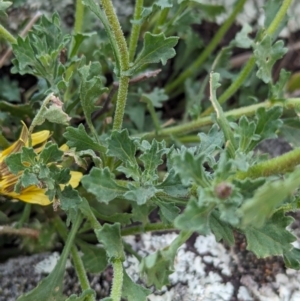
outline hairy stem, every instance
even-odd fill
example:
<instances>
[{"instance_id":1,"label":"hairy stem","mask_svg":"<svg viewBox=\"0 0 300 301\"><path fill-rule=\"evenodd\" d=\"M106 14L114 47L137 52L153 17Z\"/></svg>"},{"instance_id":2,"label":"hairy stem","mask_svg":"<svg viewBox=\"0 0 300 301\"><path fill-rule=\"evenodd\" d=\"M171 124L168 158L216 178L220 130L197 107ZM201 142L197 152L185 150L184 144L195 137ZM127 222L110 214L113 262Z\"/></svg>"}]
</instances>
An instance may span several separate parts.
<instances>
[{"instance_id":1,"label":"hairy stem","mask_svg":"<svg viewBox=\"0 0 300 301\"><path fill-rule=\"evenodd\" d=\"M102 0L101 3L109 24L117 45L120 58L120 80L118 94L117 98L116 109L114 118L113 127L114 130L120 130L122 127L124 113L126 104L129 81L129 77L123 75L123 73L129 69L129 54L125 38L118 19L111 1L109 0Z\"/></svg>"},{"instance_id":2,"label":"hairy stem","mask_svg":"<svg viewBox=\"0 0 300 301\"><path fill-rule=\"evenodd\" d=\"M120 62L121 72L126 71L129 67L129 56L126 41L122 30L118 19L111 1L109 0L102 0L101 3L106 16L110 26L112 32L115 38L116 43L119 50L120 56Z\"/></svg>"},{"instance_id":3,"label":"hairy stem","mask_svg":"<svg viewBox=\"0 0 300 301\"><path fill-rule=\"evenodd\" d=\"M123 76L121 76L119 83L119 87L117 96L117 100L115 113L113 126L113 130L120 130L122 127L123 120L126 103L128 89L129 83L129 77Z\"/></svg>"},{"instance_id":4,"label":"hairy stem","mask_svg":"<svg viewBox=\"0 0 300 301\"><path fill-rule=\"evenodd\" d=\"M253 179L261 177L267 177L272 175L283 174L292 170L298 165L300 164L300 149L298 148L282 155L252 166L245 172L239 171L234 178L241 180L248 178L253 178Z\"/></svg>"},{"instance_id":5,"label":"hairy stem","mask_svg":"<svg viewBox=\"0 0 300 301\"><path fill-rule=\"evenodd\" d=\"M121 300L121 296L123 283L123 270L122 261L119 259L115 259L112 264L113 266L114 275L113 280L112 288L111 292L110 297L114 301L119 301Z\"/></svg>"}]
</instances>

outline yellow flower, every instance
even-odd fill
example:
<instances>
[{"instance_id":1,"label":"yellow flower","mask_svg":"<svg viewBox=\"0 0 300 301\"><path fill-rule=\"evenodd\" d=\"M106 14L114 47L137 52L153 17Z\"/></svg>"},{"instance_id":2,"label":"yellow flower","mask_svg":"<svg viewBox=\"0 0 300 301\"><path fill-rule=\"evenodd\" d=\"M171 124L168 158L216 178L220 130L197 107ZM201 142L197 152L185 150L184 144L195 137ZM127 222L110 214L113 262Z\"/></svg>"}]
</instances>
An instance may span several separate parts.
<instances>
[{"instance_id":1,"label":"yellow flower","mask_svg":"<svg viewBox=\"0 0 300 301\"><path fill-rule=\"evenodd\" d=\"M22 173L15 175L11 173L5 163L5 158L14 153L20 152L23 147L28 145L28 139L29 133L27 127L23 125L22 131L18 140L9 147L1 152L0 153L0 195L3 195L29 203L43 205L43 206L51 204L52 202L45 193L47 190L36 186L29 186L25 188L21 189L20 193L14 192L14 187L19 178ZM50 132L46 130L31 134L32 142L32 147L40 145L39 147L34 148L36 153L38 153L43 149L44 145L47 141L50 136ZM73 188L78 186L83 173L72 171L70 171L71 177L69 183Z\"/></svg>"}]
</instances>

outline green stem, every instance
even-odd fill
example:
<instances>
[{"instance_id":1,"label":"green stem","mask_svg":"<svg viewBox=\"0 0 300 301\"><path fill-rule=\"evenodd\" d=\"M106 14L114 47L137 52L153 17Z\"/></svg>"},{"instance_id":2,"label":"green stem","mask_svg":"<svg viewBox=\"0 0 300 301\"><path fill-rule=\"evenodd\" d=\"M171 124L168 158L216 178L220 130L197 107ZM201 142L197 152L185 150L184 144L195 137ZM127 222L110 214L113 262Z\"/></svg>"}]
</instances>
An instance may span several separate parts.
<instances>
[{"instance_id":1,"label":"green stem","mask_svg":"<svg viewBox=\"0 0 300 301\"><path fill-rule=\"evenodd\" d=\"M109 0L102 0L101 3L106 16L110 26L112 32L115 38L116 43L119 50L120 56L120 61L121 73L125 71L129 68L129 56L126 41L122 30L118 19L111 1Z\"/></svg>"},{"instance_id":2,"label":"green stem","mask_svg":"<svg viewBox=\"0 0 300 301\"><path fill-rule=\"evenodd\" d=\"M122 127L123 119L126 103L128 89L129 83L129 78L123 75L125 71L129 70L129 55L127 46L125 38L113 6L110 0L102 0L102 6L108 21L110 25L111 30L114 35L120 57L120 75L121 73L119 84L119 88L117 98L116 108L114 120L113 125L113 130L120 130Z\"/></svg>"},{"instance_id":3,"label":"green stem","mask_svg":"<svg viewBox=\"0 0 300 301\"><path fill-rule=\"evenodd\" d=\"M139 135L146 139L152 139L156 137L162 138L167 137L174 135L181 135L192 132L198 131L202 127L207 126L213 124L213 121L210 116L206 116L182 125L179 125L161 130L158 136L155 131ZM229 117L237 119L244 115L246 116L250 116L254 115L258 108L264 107L265 108L269 108L275 105L281 106L287 109L293 109L300 106L300 98L292 98L288 99L284 102L273 103L267 100L267 101L261 103L243 107L229 111L224 113L225 117Z\"/></svg>"},{"instance_id":4,"label":"green stem","mask_svg":"<svg viewBox=\"0 0 300 301\"><path fill-rule=\"evenodd\" d=\"M22 228L24 223L27 223L29 219L31 211L31 205L32 204L26 203L24 208L20 219L17 223L16 227L17 229Z\"/></svg>"},{"instance_id":5,"label":"green stem","mask_svg":"<svg viewBox=\"0 0 300 301\"><path fill-rule=\"evenodd\" d=\"M89 281L87 277L86 271L83 264L81 257L79 256L77 248L74 246L72 246L71 250L72 260L73 258L74 267L80 283L83 292L84 291L90 289L91 289ZM85 297L87 301L95 301L95 299L94 295L89 295Z\"/></svg>"},{"instance_id":6,"label":"green stem","mask_svg":"<svg viewBox=\"0 0 300 301\"><path fill-rule=\"evenodd\" d=\"M141 24L139 23L141 18L141 14L143 9L143 0L136 0L134 15L134 22L132 27L129 45L129 60L131 63L134 59L139 36L141 27Z\"/></svg>"},{"instance_id":7,"label":"green stem","mask_svg":"<svg viewBox=\"0 0 300 301\"><path fill-rule=\"evenodd\" d=\"M153 104L149 98L145 97L142 96L142 101L146 103L147 107L148 110L151 116L156 132L158 133L161 127L159 121L157 114L153 105Z\"/></svg>"},{"instance_id":8,"label":"green stem","mask_svg":"<svg viewBox=\"0 0 300 301\"><path fill-rule=\"evenodd\" d=\"M226 102L240 87L244 82L252 70L255 65L255 57L252 55L243 69L236 80L231 84L219 98L219 103L222 104ZM293 0L284 0L282 5L278 12L277 13L273 21L267 29L265 34L272 35L276 32L276 31L282 20L286 14L287 11L292 1ZM205 111L203 112L202 116L206 116L210 114L213 110L212 106Z\"/></svg>"},{"instance_id":9,"label":"green stem","mask_svg":"<svg viewBox=\"0 0 300 301\"><path fill-rule=\"evenodd\" d=\"M142 233L147 232L153 232L170 230L174 230L175 228L173 224L155 223L151 223L153 224L140 225L128 227L121 230L121 235L124 236L133 235Z\"/></svg>"},{"instance_id":10,"label":"green stem","mask_svg":"<svg viewBox=\"0 0 300 301\"><path fill-rule=\"evenodd\" d=\"M219 29L211 41L200 55L194 62L194 63L183 72L181 74L177 79L173 81L165 87L165 92L168 94L178 87L190 76L195 73L211 54L215 49L230 27L235 20L238 13L242 10L246 0L239 0L232 13Z\"/></svg>"},{"instance_id":11,"label":"green stem","mask_svg":"<svg viewBox=\"0 0 300 301\"><path fill-rule=\"evenodd\" d=\"M113 266L114 275L113 279L112 288L110 296L111 299L112 297L112 301L120 301L121 299L122 290L123 282L123 270L122 261L119 259L115 259L112 264Z\"/></svg>"},{"instance_id":12,"label":"green stem","mask_svg":"<svg viewBox=\"0 0 300 301\"><path fill-rule=\"evenodd\" d=\"M9 42L11 44L17 44L17 41L12 34L8 31L0 24L0 37L5 40Z\"/></svg>"},{"instance_id":13,"label":"green stem","mask_svg":"<svg viewBox=\"0 0 300 301\"><path fill-rule=\"evenodd\" d=\"M239 88L244 82L252 70L255 64L255 58L256 57L252 56L242 70L239 75L235 80L228 88L219 98L219 103L222 104L228 100ZM211 107L210 107L202 113L202 116L206 116L213 112L213 108Z\"/></svg>"},{"instance_id":14,"label":"green stem","mask_svg":"<svg viewBox=\"0 0 300 301\"><path fill-rule=\"evenodd\" d=\"M82 2L82 0L76 0L76 8L75 17L74 32L77 33L81 32L82 30L83 21L84 15L84 6Z\"/></svg>"},{"instance_id":15,"label":"green stem","mask_svg":"<svg viewBox=\"0 0 300 301\"><path fill-rule=\"evenodd\" d=\"M300 148L298 148L282 155L278 157L259 163L251 167L245 172L238 172L234 178L235 179L244 180L242 179L250 178L255 179L255 178L272 176L273 175L282 174L289 171L293 170L296 166L300 164Z\"/></svg>"},{"instance_id":16,"label":"green stem","mask_svg":"<svg viewBox=\"0 0 300 301\"><path fill-rule=\"evenodd\" d=\"M274 19L266 31L267 34L272 35L275 33L286 14L288 9L291 4L293 0L284 0L281 6Z\"/></svg>"},{"instance_id":17,"label":"green stem","mask_svg":"<svg viewBox=\"0 0 300 301\"><path fill-rule=\"evenodd\" d=\"M161 28L166 22L166 21L170 8L164 8L161 12L159 18L157 23L156 21L156 25L153 31L156 35L157 34L161 32Z\"/></svg>"},{"instance_id":18,"label":"green stem","mask_svg":"<svg viewBox=\"0 0 300 301\"><path fill-rule=\"evenodd\" d=\"M78 213L74 222L73 222L71 230L68 232L65 225L59 216L57 216L53 219L53 223L59 234L65 241L65 245L63 251L57 264L56 269L58 269L56 275L62 275L63 278L63 269L65 269L65 266L71 249L74 245L74 240L80 226L82 222L82 217L81 213Z\"/></svg>"},{"instance_id":19,"label":"green stem","mask_svg":"<svg viewBox=\"0 0 300 301\"><path fill-rule=\"evenodd\" d=\"M123 76L121 76L119 84L119 87L117 97L116 107L113 125L113 130L121 130L123 121L124 114L126 103L128 89L129 83L129 77Z\"/></svg>"}]
</instances>

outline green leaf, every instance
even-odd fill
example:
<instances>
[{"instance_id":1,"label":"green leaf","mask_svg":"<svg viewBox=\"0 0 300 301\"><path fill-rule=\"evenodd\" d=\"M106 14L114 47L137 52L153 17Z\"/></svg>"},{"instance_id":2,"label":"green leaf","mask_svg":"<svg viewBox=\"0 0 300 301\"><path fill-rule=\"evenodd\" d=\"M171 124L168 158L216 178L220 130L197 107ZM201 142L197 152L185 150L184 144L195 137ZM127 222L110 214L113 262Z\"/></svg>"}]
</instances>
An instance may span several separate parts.
<instances>
[{"instance_id":1,"label":"green leaf","mask_svg":"<svg viewBox=\"0 0 300 301\"><path fill-rule=\"evenodd\" d=\"M102 73L102 69L100 63L95 61L78 69L79 74L81 82L79 89L80 93L80 97L82 108L88 124L91 129L93 129L92 121L91 119L91 115L97 108L95 105L95 101L99 99L99 97L108 89L103 87L102 78L98 75Z\"/></svg>"},{"instance_id":2,"label":"green leaf","mask_svg":"<svg viewBox=\"0 0 300 301\"><path fill-rule=\"evenodd\" d=\"M178 215L180 211L180 209L173 203L168 202L164 202L160 200L158 200L157 203L159 207L159 214L161 218L162 222L166 223L165 224L169 223L173 223L173 222Z\"/></svg>"},{"instance_id":3,"label":"green leaf","mask_svg":"<svg viewBox=\"0 0 300 301\"><path fill-rule=\"evenodd\" d=\"M253 44L254 52L253 52L256 59L256 63L259 68L257 72L257 77L261 79L266 83L272 83L272 70L273 66L278 59L282 58L285 53L287 52L287 48L284 48L284 44L283 41L278 41L272 45L272 39L270 35L266 35L261 41Z\"/></svg>"},{"instance_id":4,"label":"green leaf","mask_svg":"<svg viewBox=\"0 0 300 301\"><path fill-rule=\"evenodd\" d=\"M84 40L87 38L93 37L92 36L97 34L96 32L84 33L78 32L73 35L73 39L74 43L73 42L72 49L70 54L70 58L71 57L75 56L78 52L79 48Z\"/></svg>"},{"instance_id":5,"label":"green leaf","mask_svg":"<svg viewBox=\"0 0 300 301\"><path fill-rule=\"evenodd\" d=\"M86 190L94 195L99 202L108 203L112 200L119 196L123 196L124 193L128 191L128 189L124 187L118 185L114 179L114 176L107 167L103 169L95 168L94 167L91 171L89 175L83 176L81 182L83 186Z\"/></svg>"},{"instance_id":6,"label":"green leaf","mask_svg":"<svg viewBox=\"0 0 300 301\"><path fill-rule=\"evenodd\" d=\"M120 131L113 131L111 135L107 140L108 144L108 149L106 154L111 157L115 157L121 160L124 164L123 166L119 166L117 169L125 174L127 178L132 177L134 180L139 181L140 173L138 164L135 157L136 150L136 146L133 140L129 136L127 129Z\"/></svg>"},{"instance_id":7,"label":"green leaf","mask_svg":"<svg viewBox=\"0 0 300 301\"><path fill-rule=\"evenodd\" d=\"M289 232L286 227L292 223L293 219L292 217L286 217L283 212L279 211L272 216L272 218L261 228L257 228L253 226L249 226L244 230L247 240L247 249L251 251L259 258L263 258L268 256L281 255L293 249L291 243L295 241L296 237Z\"/></svg>"},{"instance_id":8,"label":"green leaf","mask_svg":"<svg viewBox=\"0 0 300 301\"><path fill-rule=\"evenodd\" d=\"M283 108L279 106L273 106L273 107L267 110L264 108L259 108L256 112L256 114L255 118L256 126L255 134L260 136L260 138L261 139L252 141L250 146L247 149L252 150L258 143L259 142L265 139L274 138L278 137L277 136L276 132L281 126L283 122L280 118L282 114L283 110Z\"/></svg>"},{"instance_id":9,"label":"green leaf","mask_svg":"<svg viewBox=\"0 0 300 301\"><path fill-rule=\"evenodd\" d=\"M99 242L103 244L107 254L109 260L120 259L123 261L125 260L125 255L124 253L122 240L120 232L120 225L119 223L115 223L112 225L106 224L105 223L101 229L97 229L96 228L95 233Z\"/></svg>"},{"instance_id":10,"label":"green leaf","mask_svg":"<svg viewBox=\"0 0 300 301\"><path fill-rule=\"evenodd\" d=\"M9 103L4 101L0 101L0 109L2 112L6 112L10 113L10 115L17 117L21 119L25 118L25 116L29 116L31 117L33 116L33 112L32 107L28 104L19 104L17 105Z\"/></svg>"},{"instance_id":11,"label":"green leaf","mask_svg":"<svg viewBox=\"0 0 300 301\"><path fill-rule=\"evenodd\" d=\"M92 149L92 150L97 151L102 153L105 152L105 148L97 143L94 138L87 134L87 133L82 123L76 128L72 127L68 127L67 126L66 131L63 135L67 140L67 145L71 148L75 147L77 151L80 151Z\"/></svg>"},{"instance_id":12,"label":"green leaf","mask_svg":"<svg viewBox=\"0 0 300 301\"><path fill-rule=\"evenodd\" d=\"M247 117L246 116L242 116L239 121L239 124L233 123L231 124L234 129L234 135L238 140L239 146L238 144L239 150L239 151L247 153L247 152L252 150L248 148L255 143L252 144L252 141L257 141L260 139L260 135L256 134L256 123L253 121L249 121Z\"/></svg>"},{"instance_id":13,"label":"green leaf","mask_svg":"<svg viewBox=\"0 0 300 301\"><path fill-rule=\"evenodd\" d=\"M227 223L221 220L220 221L220 216L219 212L215 210L216 211L213 211L210 217L209 223L211 230L215 236L216 240L219 241L222 239L226 243L230 246L234 245L235 241L232 227Z\"/></svg>"},{"instance_id":14,"label":"green leaf","mask_svg":"<svg viewBox=\"0 0 300 301\"><path fill-rule=\"evenodd\" d=\"M10 155L5 159L5 162L8 167L10 171L11 172L16 175L19 172L25 169L26 168L22 163L21 157L21 153L14 153Z\"/></svg>"},{"instance_id":15,"label":"green leaf","mask_svg":"<svg viewBox=\"0 0 300 301\"><path fill-rule=\"evenodd\" d=\"M284 118L283 121L283 125L280 129L280 132L283 137L285 137L286 141L290 143L291 145L295 147L299 147L300 145L300 121L298 116L296 117Z\"/></svg>"},{"instance_id":16,"label":"green leaf","mask_svg":"<svg viewBox=\"0 0 300 301\"><path fill-rule=\"evenodd\" d=\"M4 1L3 3L3 0L0 0L0 17L7 17L7 15L5 11L8 7L12 5L12 2L8 1Z\"/></svg>"},{"instance_id":17,"label":"green leaf","mask_svg":"<svg viewBox=\"0 0 300 301\"><path fill-rule=\"evenodd\" d=\"M2 87L0 93L0 98L9 102L4 101L0 103L4 103L13 107L17 109L18 105L13 105L9 103L11 102L15 102L19 103L21 102L21 95L19 87L18 82L14 80L12 80L7 76L3 76L0 80L0 86ZM26 105L29 107L31 106ZM21 106L23 105L19 104ZM1 6L1 1L0 4Z\"/></svg>"},{"instance_id":18,"label":"green leaf","mask_svg":"<svg viewBox=\"0 0 300 301\"><path fill-rule=\"evenodd\" d=\"M209 131L208 134L203 133L199 133L198 135L200 139L200 142L199 153L204 153L208 156L214 154L215 151L218 150L222 149L224 142L224 137L223 132L219 130L218 124L214 124Z\"/></svg>"},{"instance_id":19,"label":"green leaf","mask_svg":"<svg viewBox=\"0 0 300 301\"><path fill-rule=\"evenodd\" d=\"M285 70L286 69L281 69L280 72L279 78L276 84L271 86L271 93L270 98L273 99L284 99L285 87L289 80L291 74L292 73Z\"/></svg>"},{"instance_id":20,"label":"green leaf","mask_svg":"<svg viewBox=\"0 0 300 301\"><path fill-rule=\"evenodd\" d=\"M174 156L173 160L174 164L173 167L176 172L180 177L182 181L183 185L190 185L192 181L205 188L207 181L203 165L205 158L205 154L202 153L198 155L193 154L187 150L183 150L180 154Z\"/></svg>"},{"instance_id":21,"label":"green leaf","mask_svg":"<svg viewBox=\"0 0 300 301\"><path fill-rule=\"evenodd\" d=\"M97 274L102 272L107 267L108 263L106 255L106 251L102 248L94 245L88 244L82 244L80 247L84 255L82 256L82 260L85 267L88 272Z\"/></svg>"},{"instance_id":22,"label":"green leaf","mask_svg":"<svg viewBox=\"0 0 300 301\"><path fill-rule=\"evenodd\" d=\"M44 123L44 120L47 120L52 123L60 124L65 125L69 125L69 122L71 118L64 112L60 106L54 105L50 105L50 107L45 109L43 113L41 115L40 120L37 124L36 122L37 125Z\"/></svg>"},{"instance_id":23,"label":"green leaf","mask_svg":"<svg viewBox=\"0 0 300 301\"><path fill-rule=\"evenodd\" d=\"M142 49L136 60L133 65L128 72L132 75L136 73L140 69L144 66L153 63L157 63L161 62L164 66L166 64L167 60L175 56L176 53L173 47L178 43L178 37L170 37L166 38L164 33L157 34L153 34L147 31L144 36L144 44Z\"/></svg>"},{"instance_id":24,"label":"green leaf","mask_svg":"<svg viewBox=\"0 0 300 301\"><path fill-rule=\"evenodd\" d=\"M165 285L169 284L169 275L174 272L174 265L175 257L177 254L178 249L190 236L190 232L181 231L175 240L174 239L170 245L162 250L159 250L154 253L147 256L143 258L140 267L141 273L147 274L147 283L149 286L153 284L157 289L161 289Z\"/></svg>"},{"instance_id":25,"label":"green leaf","mask_svg":"<svg viewBox=\"0 0 300 301\"><path fill-rule=\"evenodd\" d=\"M95 297L95 291L92 289L87 289L82 292L80 296L78 296L74 294L73 294L64 301L86 301L89 296L93 296L94 295Z\"/></svg>"},{"instance_id":26,"label":"green leaf","mask_svg":"<svg viewBox=\"0 0 300 301\"><path fill-rule=\"evenodd\" d=\"M270 217L277 206L285 200L285 198L292 194L292 192L299 186L300 168L287 176L284 180L269 182L266 183L261 187L257 190L252 199L245 201L238 212L241 214L242 220L242 224L245 228L249 225L255 225L256 227L260 227L264 224L266 219Z\"/></svg>"},{"instance_id":27,"label":"green leaf","mask_svg":"<svg viewBox=\"0 0 300 301\"><path fill-rule=\"evenodd\" d=\"M41 183L40 182L36 175L33 173L31 173L27 168L22 174L20 178L19 179L21 186L25 188L32 185L37 186Z\"/></svg>"},{"instance_id":28,"label":"green leaf","mask_svg":"<svg viewBox=\"0 0 300 301\"><path fill-rule=\"evenodd\" d=\"M246 22L243 26L242 30L236 34L235 39L230 43L236 47L243 48L250 48L253 42L253 40L248 36L252 31L252 30L251 26L247 23Z\"/></svg>"},{"instance_id":29,"label":"green leaf","mask_svg":"<svg viewBox=\"0 0 300 301\"><path fill-rule=\"evenodd\" d=\"M69 185L65 187L63 191L58 194L60 201L60 206L64 211L68 211L75 208L76 212L78 207L82 201L81 197L79 195L78 191L74 189Z\"/></svg>"},{"instance_id":30,"label":"green leaf","mask_svg":"<svg viewBox=\"0 0 300 301\"><path fill-rule=\"evenodd\" d=\"M188 202L188 203L183 213L178 216L174 221L174 223L175 227L182 230L195 231L199 233L204 235L210 233L209 220L211 212L213 208L212 208L198 204L197 200L193 198Z\"/></svg>"},{"instance_id":31,"label":"green leaf","mask_svg":"<svg viewBox=\"0 0 300 301\"><path fill-rule=\"evenodd\" d=\"M178 175L176 175L174 169L171 169L162 183L156 186L157 189L162 190L168 195L175 197L181 197L185 198L189 195L188 190L182 183Z\"/></svg>"},{"instance_id":32,"label":"green leaf","mask_svg":"<svg viewBox=\"0 0 300 301\"><path fill-rule=\"evenodd\" d=\"M162 108L164 102L169 99L168 95L166 94L165 93L164 89L162 89L155 87L153 91L150 93L143 93L142 95L143 99L144 97L150 100L153 105L153 107L158 108Z\"/></svg>"},{"instance_id":33,"label":"green leaf","mask_svg":"<svg viewBox=\"0 0 300 301\"><path fill-rule=\"evenodd\" d=\"M52 162L56 162L61 161L62 155L63 155L63 151L60 150L57 145L50 142L48 142L43 149L39 156L39 161L45 164Z\"/></svg>"},{"instance_id":34,"label":"green leaf","mask_svg":"<svg viewBox=\"0 0 300 301\"><path fill-rule=\"evenodd\" d=\"M155 187L151 185L147 185L139 187L137 187L128 183L128 190L124 195L124 196L127 200L131 200L135 202L137 202L138 205L142 205L144 204L153 197L155 196L156 192L158 192L158 191Z\"/></svg>"},{"instance_id":35,"label":"green leaf","mask_svg":"<svg viewBox=\"0 0 300 301\"><path fill-rule=\"evenodd\" d=\"M147 256L143 258L140 267L141 273L147 274L147 286L154 285L158 289L165 285L169 285L169 275L173 273L174 271L172 258L168 257L164 251L158 251L154 253Z\"/></svg>"},{"instance_id":36,"label":"green leaf","mask_svg":"<svg viewBox=\"0 0 300 301\"><path fill-rule=\"evenodd\" d=\"M111 32L110 25L104 13L100 7L99 4L96 4L95 0L82 0L83 5L87 6L101 21L102 25L103 24L106 31L109 39L112 46L112 50L116 61L117 69L117 73L119 73L120 68L120 64L118 54L116 51L116 49L118 49L116 42L113 35L109 33Z\"/></svg>"},{"instance_id":37,"label":"green leaf","mask_svg":"<svg viewBox=\"0 0 300 301\"><path fill-rule=\"evenodd\" d=\"M123 162L127 162L129 161L132 165L136 165L135 152L136 154L136 146L134 142L129 136L127 129L125 129L121 131L116 131L114 130L111 135L107 140L108 144L108 148L107 155L112 157L116 157L122 161Z\"/></svg>"},{"instance_id":38,"label":"green leaf","mask_svg":"<svg viewBox=\"0 0 300 301\"><path fill-rule=\"evenodd\" d=\"M144 166L144 170L142 174L143 183L144 182L153 182L158 179L157 169L159 165L163 164L162 156L168 153L170 149L166 148L166 144L164 141L158 142L158 141L154 139L151 144L146 140L143 140L139 147L143 152L139 157L139 159L143 162Z\"/></svg>"},{"instance_id":39,"label":"green leaf","mask_svg":"<svg viewBox=\"0 0 300 301\"><path fill-rule=\"evenodd\" d=\"M296 248L292 248L292 250L288 251L283 254L285 256L283 256L286 267L289 268L299 270L300 268L300 249Z\"/></svg>"},{"instance_id":40,"label":"green leaf","mask_svg":"<svg viewBox=\"0 0 300 301\"><path fill-rule=\"evenodd\" d=\"M32 165L36 164L36 154L33 148L23 147L22 149L21 156L21 160L23 164L26 163Z\"/></svg>"},{"instance_id":41,"label":"green leaf","mask_svg":"<svg viewBox=\"0 0 300 301\"><path fill-rule=\"evenodd\" d=\"M122 293L122 297L127 299L125 300L136 301L147 301L147 297L151 292L151 290L145 288L140 285L133 282L131 278L129 277L124 268L123 272L124 276L123 280Z\"/></svg>"},{"instance_id":42,"label":"green leaf","mask_svg":"<svg viewBox=\"0 0 300 301\"><path fill-rule=\"evenodd\" d=\"M14 73L27 74L32 74L46 79L49 85L52 85L52 89L56 90L55 83L61 81L64 68L58 59L59 54L66 46L70 40L70 36L62 33L61 27L58 14L54 13L51 20L49 20L43 15L24 40L20 37L17 38L17 44L12 45L15 58L13 61L14 66L11 71ZM58 73L59 68L62 72Z\"/></svg>"},{"instance_id":43,"label":"green leaf","mask_svg":"<svg viewBox=\"0 0 300 301\"><path fill-rule=\"evenodd\" d=\"M262 178L254 179L246 178L248 179L240 180L234 180L234 184L245 199L250 198L252 198L256 190L257 189L263 185L265 183L266 179Z\"/></svg>"}]
</instances>

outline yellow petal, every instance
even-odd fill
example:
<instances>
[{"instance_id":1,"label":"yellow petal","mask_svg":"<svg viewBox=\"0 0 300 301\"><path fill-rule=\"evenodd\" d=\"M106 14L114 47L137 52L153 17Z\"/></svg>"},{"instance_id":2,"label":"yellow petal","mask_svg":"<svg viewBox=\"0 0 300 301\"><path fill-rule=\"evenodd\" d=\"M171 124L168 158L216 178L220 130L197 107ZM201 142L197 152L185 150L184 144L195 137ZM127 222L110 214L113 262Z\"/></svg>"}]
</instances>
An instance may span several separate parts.
<instances>
[{"instance_id":1,"label":"yellow petal","mask_svg":"<svg viewBox=\"0 0 300 301\"><path fill-rule=\"evenodd\" d=\"M71 174L71 178L69 182L70 185L74 188L76 188L79 184L80 181L82 177L83 176L81 172L71 171L70 174Z\"/></svg>"},{"instance_id":2,"label":"yellow petal","mask_svg":"<svg viewBox=\"0 0 300 301\"><path fill-rule=\"evenodd\" d=\"M50 136L50 131L46 130L45 130L38 132L34 133L31 135L32 141L32 146L34 146L41 143L45 142Z\"/></svg>"},{"instance_id":3,"label":"yellow petal","mask_svg":"<svg viewBox=\"0 0 300 301\"><path fill-rule=\"evenodd\" d=\"M22 190L20 194L18 194L14 192L12 192L8 194L10 197L18 199L27 203L36 204L38 204L44 206L51 204L51 202L48 197L49 196L45 195L46 190L44 189L39 188L35 186L30 186Z\"/></svg>"},{"instance_id":4,"label":"yellow petal","mask_svg":"<svg viewBox=\"0 0 300 301\"><path fill-rule=\"evenodd\" d=\"M19 152L26 143L28 138L28 130L25 124L24 123L19 139L10 146L4 150L0 153L0 163L4 161L5 158L9 155L13 153Z\"/></svg>"},{"instance_id":5,"label":"yellow petal","mask_svg":"<svg viewBox=\"0 0 300 301\"><path fill-rule=\"evenodd\" d=\"M62 151L64 151L64 152L69 150L69 148L67 144L62 144L64 145L61 145L59 149Z\"/></svg>"}]
</instances>

